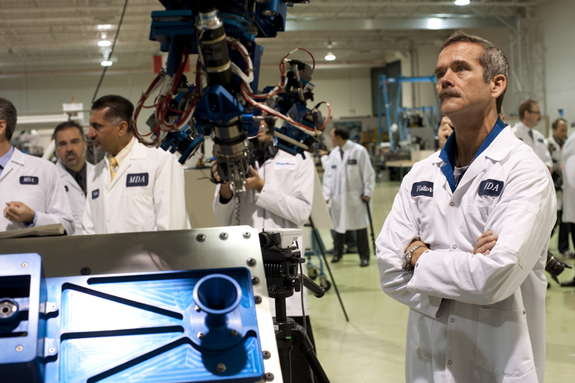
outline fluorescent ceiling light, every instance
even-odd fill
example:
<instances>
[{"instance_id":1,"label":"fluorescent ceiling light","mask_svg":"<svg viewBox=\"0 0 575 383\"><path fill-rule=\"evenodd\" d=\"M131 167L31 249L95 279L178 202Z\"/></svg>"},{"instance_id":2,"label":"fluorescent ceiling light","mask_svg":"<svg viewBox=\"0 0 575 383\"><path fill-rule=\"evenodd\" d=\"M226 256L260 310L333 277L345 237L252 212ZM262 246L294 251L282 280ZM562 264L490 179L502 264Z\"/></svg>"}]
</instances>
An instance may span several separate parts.
<instances>
[{"instance_id":1,"label":"fluorescent ceiling light","mask_svg":"<svg viewBox=\"0 0 575 383\"><path fill-rule=\"evenodd\" d=\"M110 24L101 24L97 26L97 29L100 31L110 30L112 27L112 25Z\"/></svg>"},{"instance_id":2,"label":"fluorescent ceiling light","mask_svg":"<svg viewBox=\"0 0 575 383\"><path fill-rule=\"evenodd\" d=\"M470 4L470 0L455 0L454 3L455 5L462 6Z\"/></svg>"},{"instance_id":3,"label":"fluorescent ceiling light","mask_svg":"<svg viewBox=\"0 0 575 383\"><path fill-rule=\"evenodd\" d=\"M107 47L112 45L111 41L107 40L102 40L98 42L98 46L103 47Z\"/></svg>"},{"instance_id":4,"label":"fluorescent ceiling light","mask_svg":"<svg viewBox=\"0 0 575 383\"><path fill-rule=\"evenodd\" d=\"M336 56L332 53L331 52L329 53L325 56L325 60L330 61L334 61L336 58Z\"/></svg>"},{"instance_id":5,"label":"fluorescent ceiling light","mask_svg":"<svg viewBox=\"0 0 575 383\"><path fill-rule=\"evenodd\" d=\"M111 66L113 64L112 61L106 60L105 60L101 62L101 65L105 67L107 66Z\"/></svg>"},{"instance_id":6,"label":"fluorescent ceiling light","mask_svg":"<svg viewBox=\"0 0 575 383\"><path fill-rule=\"evenodd\" d=\"M436 30L441 29L443 22L443 20L438 18L429 18L428 21L428 28L434 30Z\"/></svg>"}]
</instances>

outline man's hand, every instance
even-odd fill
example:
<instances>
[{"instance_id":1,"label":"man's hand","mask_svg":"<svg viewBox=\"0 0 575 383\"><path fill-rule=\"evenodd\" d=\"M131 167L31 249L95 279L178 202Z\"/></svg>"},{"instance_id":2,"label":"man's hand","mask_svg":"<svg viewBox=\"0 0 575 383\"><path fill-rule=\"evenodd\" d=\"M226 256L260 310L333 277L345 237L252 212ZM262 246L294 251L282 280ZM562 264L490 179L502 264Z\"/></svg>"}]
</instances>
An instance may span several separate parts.
<instances>
[{"instance_id":1,"label":"man's hand","mask_svg":"<svg viewBox=\"0 0 575 383\"><path fill-rule=\"evenodd\" d=\"M260 193L265 184L264 180L260 177L257 171L250 165L249 169L251 176L252 177L246 178L246 181L245 186L246 190L256 190Z\"/></svg>"},{"instance_id":2,"label":"man's hand","mask_svg":"<svg viewBox=\"0 0 575 383\"><path fill-rule=\"evenodd\" d=\"M422 247L417 248L413 253L411 259L411 265L415 267L416 263L418 259L425 251L429 249L428 245L424 243L418 239L414 239L408 246L405 251L406 252L407 252L414 247L419 245Z\"/></svg>"},{"instance_id":3,"label":"man's hand","mask_svg":"<svg viewBox=\"0 0 575 383\"><path fill-rule=\"evenodd\" d=\"M475 254L479 253L485 255L483 256L489 255L491 249L495 246L498 236L493 234L493 230L489 230L484 233L477 239L477 242L471 254Z\"/></svg>"},{"instance_id":4,"label":"man's hand","mask_svg":"<svg viewBox=\"0 0 575 383\"><path fill-rule=\"evenodd\" d=\"M318 149L318 155L319 153L320 157L326 155L330 154L329 153L328 151L320 149Z\"/></svg>"},{"instance_id":5,"label":"man's hand","mask_svg":"<svg viewBox=\"0 0 575 383\"><path fill-rule=\"evenodd\" d=\"M13 222L19 222L32 223L35 216L35 212L22 202L17 201L7 202L4 211L4 217Z\"/></svg>"},{"instance_id":6,"label":"man's hand","mask_svg":"<svg viewBox=\"0 0 575 383\"><path fill-rule=\"evenodd\" d=\"M369 202L370 201L370 197L368 196L362 195L362 200L366 202Z\"/></svg>"},{"instance_id":7,"label":"man's hand","mask_svg":"<svg viewBox=\"0 0 575 383\"><path fill-rule=\"evenodd\" d=\"M442 149L450 135L453 133L453 126L450 119L448 117L444 116L441 121L440 125L438 129L438 135L439 149Z\"/></svg>"},{"instance_id":8,"label":"man's hand","mask_svg":"<svg viewBox=\"0 0 575 383\"><path fill-rule=\"evenodd\" d=\"M223 182L223 184L220 176L217 171L217 166L218 162L216 159L212 164L211 170L213 179L218 183L221 183L220 191L220 195L223 199L228 200L232 198L233 194L230 187L231 181Z\"/></svg>"}]
</instances>

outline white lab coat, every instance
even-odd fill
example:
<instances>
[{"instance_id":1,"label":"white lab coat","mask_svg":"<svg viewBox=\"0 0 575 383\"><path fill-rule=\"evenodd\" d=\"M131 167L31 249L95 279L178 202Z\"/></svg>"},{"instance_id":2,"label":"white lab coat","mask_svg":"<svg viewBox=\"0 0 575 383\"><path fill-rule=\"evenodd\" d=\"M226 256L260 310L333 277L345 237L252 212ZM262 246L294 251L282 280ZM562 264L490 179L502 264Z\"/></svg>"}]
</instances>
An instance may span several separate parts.
<instances>
[{"instance_id":1,"label":"white lab coat","mask_svg":"<svg viewBox=\"0 0 575 383\"><path fill-rule=\"evenodd\" d=\"M329 162L321 161L325 168L323 180L323 193L325 200L328 200L336 233L344 233L349 230L355 230L367 228L369 221L366 205L362 199L362 195L372 197L375 185L375 172L372 166L367 150L362 146L348 140L343 146L344 156L342 160L339 146L334 148L329 155Z\"/></svg>"},{"instance_id":2,"label":"white lab coat","mask_svg":"<svg viewBox=\"0 0 575 383\"><path fill-rule=\"evenodd\" d=\"M512 130L516 137L523 141L523 142L534 150L538 158L540 158L547 166L552 167L553 163L548 147L548 143L544 136L538 131L534 129L531 129L524 124L520 121L513 126ZM529 130L531 130L533 134L533 140L529 135Z\"/></svg>"},{"instance_id":3,"label":"white lab coat","mask_svg":"<svg viewBox=\"0 0 575 383\"><path fill-rule=\"evenodd\" d=\"M549 147L553 148L552 152L550 149L550 152L553 164L552 168L553 172L559 172L559 168L562 163L562 148L556 141L551 134L548 139ZM562 210L563 202L563 195L562 190L556 190L557 198L557 210L560 211Z\"/></svg>"},{"instance_id":4,"label":"white lab coat","mask_svg":"<svg viewBox=\"0 0 575 383\"><path fill-rule=\"evenodd\" d=\"M507 382L522 383L543 382L545 355L545 298L547 282L544 273L549 235L556 219L554 187L549 172L531 150L516 138L507 126L472 163L453 192L441 168L444 164L438 152L414 165L403 181L390 213L376 242L380 279L384 292L410 308L408 323L406 353L406 382L463 382L486 383ZM419 259L413 273L404 271L401 265L404 252L412 240L418 237L431 247ZM499 237L489 255L471 254L478 237L490 229Z\"/></svg>"},{"instance_id":5,"label":"white lab coat","mask_svg":"<svg viewBox=\"0 0 575 383\"><path fill-rule=\"evenodd\" d=\"M56 162L56 168L64 187L71 206L73 217L74 217L75 235L82 235L82 219L86 201L86 196L82 189L72 175L68 172L60 159ZM86 190L89 190L89 180L93 175L94 165L86 161Z\"/></svg>"},{"instance_id":6,"label":"white lab coat","mask_svg":"<svg viewBox=\"0 0 575 383\"><path fill-rule=\"evenodd\" d=\"M90 181L82 223L84 233L91 234L169 230L191 229L186 210L183 169L174 155L157 148L149 148L136 141L131 151L120 165L112 181L109 169L109 161L106 157L96 165Z\"/></svg>"},{"instance_id":7,"label":"white lab coat","mask_svg":"<svg viewBox=\"0 0 575 383\"><path fill-rule=\"evenodd\" d=\"M6 202L21 201L34 211L37 217L36 227L51 224L62 224L68 235L72 235L74 231L74 222L70 205L64 188L53 164L48 161L22 153L19 149L14 149L13 155L0 176L0 208L2 212L6 206ZM27 228L22 222L12 222L5 218L3 214L0 214L0 231Z\"/></svg>"},{"instance_id":8,"label":"white lab coat","mask_svg":"<svg viewBox=\"0 0 575 383\"><path fill-rule=\"evenodd\" d=\"M278 228L301 228L311 215L314 187L314 165L308 153L305 161L300 154L295 156L280 150L273 159L269 159L260 167L256 166L259 176L266 182L261 192L250 190L238 194L239 204L239 224L236 219L236 207L238 202L234 196L227 204L221 204L219 194L221 185L217 185L213 204L213 210L217 220L222 226L241 225L248 225L258 230L272 230ZM302 316L300 293L294 293L293 297L286 299L286 306L287 314L291 316ZM307 313L307 296L304 292L304 306ZM275 306L272 302L270 306L273 315L275 316ZM305 246L301 243L302 257Z\"/></svg>"},{"instance_id":9,"label":"white lab coat","mask_svg":"<svg viewBox=\"0 0 575 383\"><path fill-rule=\"evenodd\" d=\"M563 205L562 222L575 223L575 134L571 134L563 146L562 158L563 162Z\"/></svg>"}]
</instances>

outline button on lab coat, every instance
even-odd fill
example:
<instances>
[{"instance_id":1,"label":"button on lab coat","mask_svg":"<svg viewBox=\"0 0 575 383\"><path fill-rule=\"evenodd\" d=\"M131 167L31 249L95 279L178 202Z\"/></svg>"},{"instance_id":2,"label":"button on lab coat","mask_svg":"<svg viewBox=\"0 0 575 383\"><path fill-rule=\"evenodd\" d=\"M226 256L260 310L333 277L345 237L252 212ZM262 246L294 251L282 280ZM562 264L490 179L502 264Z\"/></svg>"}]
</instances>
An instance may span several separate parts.
<instances>
[{"instance_id":1,"label":"button on lab coat","mask_svg":"<svg viewBox=\"0 0 575 383\"><path fill-rule=\"evenodd\" d=\"M238 202L235 197L226 204L220 203L219 194L221 185L217 185L213 205L213 209L217 220L222 226L241 225L248 225L258 230L272 230L278 228L301 228L311 215L314 187L314 165L308 153L305 161L300 154L294 156L280 150L273 159L268 159L261 167L255 166L258 173L266 183L260 192L250 190L238 194L239 204L239 224L236 219L236 207ZM293 316L302 316L300 293L296 293L290 298L286 299L287 314ZM307 296L304 292L305 309L307 313ZM270 306L273 315L275 315L275 305ZM302 255L306 246L302 246Z\"/></svg>"},{"instance_id":2,"label":"button on lab coat","mask_svg":"<svg viewBox=\"0 0 575 383\"><path fill-rule=\"evenodd\" d=\"M520 383L543 382L545 354L545 298L547 282L544 273L549 235L556 218L556 203L553 183L548 170L532 150L518 140L507 126L472 163L453 192L441 168L444 163L437 153L416 164L404 179L391 211L376 242L381 285L385 293L409 307L406 354L406 377L408 382L469 382L480 383L513 382ZM413 239L418 237L431 248L418 259L414 273L404 271L401 266L404 251ZM479 236L491 229L499 238L488 256L471 253Z\"/></svg>"},{"instance_id":3,"label":"button on lab coat","mask_svg":"<svg viewBox=\"0 0 575 383\"><path fill-rule=\"evenodd\" d=\"M54 165L48 161L25 154L14 148L13 155L0 176L0 208L3 212L7 202L18 201L22 202L35 211L37 219L36 226L40 226L52 224L61 224L69 235L74 234L74 222L69 202L59 176ZM0 214L0 231L27 228L22 222L12 222L5 218L3 214Z\"/></svg>"},{"instance_id":4,"label":"button on lab coat","mask_svg":"<svg viewBox=\"0 0 575 383\"><path fill-rule=\"evenodd\" d=\"M82 219L86 201L86 196L81 187L70 173L66 169L61 160L58 160L56 164L56 168L66 192L67 197L69 199L74 219L75 231L74 235L82 235ZM89 180L92 176L94 167L91 163L86 162L86 190L89 190Z\"/></svg>"},{"instance_id":5,"label":"button on lab coat","mask_svg":"<svg viewBox=\"0 0 575 383\"><path fill-rule=\"evenodd\" d=\"M84 233L91 234L190 229L185 201L183 168L177 161L175 156L160 149L147 147L135 141L133 148L120 165L113 180L110 175L108 158L106 158L96 165L92 176L89 180L89 188L82 223Z\"/></svg>"},{"instance_id":6,"label":"button on lab coat","mask_svg":"<svg viewBox=\"0 0 575 383\"><path fill-rule=\"evenodd\" d=\"M343 146L344 155L342 160L339 146L334 148L329 155L329 160L321 163L325 169L323 180L323 190L324 198L329 201L332 219L335 227L335 232L344 233L349 230L354 230L367 228L369 221L367 210L367 206L362 199L362 195L372 197L375 185L375 172L372 166L367 150L362 146L348 140Z\"/></svg>"}]
</instances>

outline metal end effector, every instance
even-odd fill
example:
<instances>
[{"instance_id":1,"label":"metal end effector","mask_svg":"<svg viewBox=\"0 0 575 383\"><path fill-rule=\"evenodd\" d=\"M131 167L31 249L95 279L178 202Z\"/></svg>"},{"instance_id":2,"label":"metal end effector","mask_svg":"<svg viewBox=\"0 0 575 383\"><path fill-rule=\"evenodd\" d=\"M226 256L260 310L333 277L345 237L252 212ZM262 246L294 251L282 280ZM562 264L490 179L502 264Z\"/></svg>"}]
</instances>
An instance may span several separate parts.
<instances>
[{"instance_id":1,"label":"metal end effector","mask_svg":"<svg viewBox=\"0 0 575 383\"><path fill-rule=\"evenodd\" d=\"M173 153L179 152L182 164L195 153L206 136L213 136L214 146L213 151L221 181L232 182L235 192L245 191L245 181L249 171L248 158L253 148L248 139L257 135L261 114L285 121L283 126L274 129L278 147L292 154L313 152L318 137L329 119L330 109L327 103L328 115L324 120L319 110L320 102L311 110L306 107L306 102L313 99L313 86L310 82L315 63L311 66L301 61L287 58L297 51L305 51L313 59L311 53L301 48L293 49L280 62L280 80L276 86L266 88L258 94L259 67L263 48L255 43L255 37L275 37L278 31L285 30L287 7L304 1L287 1L281 0L248 2L237 0L217 1L161 0L167 10L153 12L150 39L161 42L161 50L169 54L166 68L143 95L135 110L134 122L149 96L156 93L153 105L155 111L148 121L151 131L142 136L134 123L133 130L140 141L151 146L158 146ZM183 73L189 54L198 54L194 83L189 85Z\"/></svg>"}]
</instances>

